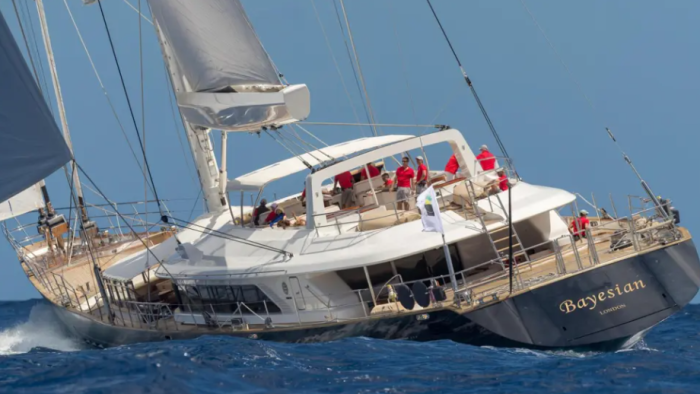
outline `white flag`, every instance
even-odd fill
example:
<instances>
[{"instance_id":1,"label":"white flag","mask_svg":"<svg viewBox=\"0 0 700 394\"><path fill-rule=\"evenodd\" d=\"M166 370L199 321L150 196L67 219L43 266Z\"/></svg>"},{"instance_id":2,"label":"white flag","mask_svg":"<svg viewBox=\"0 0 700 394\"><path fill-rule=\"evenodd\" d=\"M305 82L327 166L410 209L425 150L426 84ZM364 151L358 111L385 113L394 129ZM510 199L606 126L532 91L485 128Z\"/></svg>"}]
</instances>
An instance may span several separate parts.
<instances>
[{"instance_id":1,"label":"white flag","mask_svg":"<svg viewBox=\"0 0 700 394\"><path fill-rule=\"evenodd\" d=\"M439 205L436 194L432 186L431 186L420 194L417 199L417 206L420 211L422 223L425 231L430 232L438 232L444 234L443 225L441 219Z\"/></svg>"}]
</instances>

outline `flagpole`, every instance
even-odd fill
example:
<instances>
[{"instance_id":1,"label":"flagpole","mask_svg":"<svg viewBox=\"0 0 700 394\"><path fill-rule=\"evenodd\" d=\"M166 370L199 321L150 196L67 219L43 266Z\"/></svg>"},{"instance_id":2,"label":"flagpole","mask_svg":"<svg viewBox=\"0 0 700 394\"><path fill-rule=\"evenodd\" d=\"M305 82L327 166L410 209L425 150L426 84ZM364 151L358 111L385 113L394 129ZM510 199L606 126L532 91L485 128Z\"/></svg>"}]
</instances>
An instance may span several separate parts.
<instances>
[{"instance_id":1,"label":"flagpole","mask_svg":"<svg viewBox=\"0 0 700 394\"><path fill-rule=\"evenodd\" d=\"M449 248L446 242L444 233L441 233L443 242L443 248L445 256L450 278L453 291L454 294L453 297L459 308L460 304L458 294L458 290L456 278Z\"/></svg>"},{"instance_id":2,"label":"flagpole","mask_svg":"<svg viewBox=\"0 0 700 394\"><path fill-rule=\"evenodd\" d=\"M508 184L508 211L509 233L509 272L510 294L513 290L513 267L514 263L513 258L513 241L512 239L513 235L512 212L512 207L511 188Z\"/></svg>"}]
</instances>

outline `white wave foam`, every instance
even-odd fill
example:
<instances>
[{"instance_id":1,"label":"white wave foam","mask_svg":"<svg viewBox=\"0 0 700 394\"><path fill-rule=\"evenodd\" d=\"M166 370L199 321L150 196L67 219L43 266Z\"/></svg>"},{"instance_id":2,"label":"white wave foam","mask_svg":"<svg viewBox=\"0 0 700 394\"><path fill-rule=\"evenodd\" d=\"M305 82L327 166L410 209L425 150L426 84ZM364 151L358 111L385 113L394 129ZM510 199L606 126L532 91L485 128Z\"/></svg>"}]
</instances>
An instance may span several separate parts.
<instances>
[{"instance_id":1,"label":"white wave foam","mask_svg":"<svg viewBox=\"0 0 700 394\"><path fill-rule=\"evenodd\" d=\"M60 324L52 310L47 305L37 304L32 307L28 321L4 330L0 334L0 355L8 355L26 353L35 348L46 348L61 351L76 351L81 349L81 345L79 341L66 335L62 330Z\"/></svg>"}]
</instances>

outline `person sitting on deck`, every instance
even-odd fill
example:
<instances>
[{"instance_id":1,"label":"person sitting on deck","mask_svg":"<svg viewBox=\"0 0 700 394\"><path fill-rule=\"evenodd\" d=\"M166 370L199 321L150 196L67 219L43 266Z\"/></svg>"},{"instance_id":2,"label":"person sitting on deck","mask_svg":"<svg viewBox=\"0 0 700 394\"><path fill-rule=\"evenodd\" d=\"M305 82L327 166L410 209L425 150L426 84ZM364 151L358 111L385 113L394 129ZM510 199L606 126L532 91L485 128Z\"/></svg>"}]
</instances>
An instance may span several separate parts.
<instances>
[{"instance_id":1,"label":"person sitting on deck","mask_svg":"<svg viewBox=\"0 0 700 394\"><path fill-rule=\"evenodd\" d=\"M395 189L397 192L396 196L397 204L397 209L402 209L408 211L410 206L408 200L415 187L414 182L415 173L411 167L409 167L409 157L402 157L402 166L397 169L395 175L396 184Z\"/></svg>"},{"instance_id":2,"label":"person sitting on deck","mask_svg":"<svg viewBox=\"0 0 700 394\"><path fill-rule=\"evenodd\" d=\"M383 191L387 191L391 190L392 186L394 183L389 174L387 173L382 174L382 176L384 182L382 186Z\"/></svg>"},{"instance_id":3,"label":"person sitting on deck","mask_svg":"<svg viewBox=\"0 0 700 394\"><path fill-rule=\"evenodd\" d=\"M338 184L342 191L340 204L340 208L343 209L355 206L356 205L355 198L354 190L353 189L354 179L352 175L348 170L342 173L335 176L335 179L333 188L334 190Z\"/></svg>"},{"instance_id":4,"label":"person sitting on deck","mask_svg":"<svg viewBox=\"0 0 700 394\"><path fill-rule=\"evenodd\" d=\"M260 224L259 222L260 218L263 213L268 211L266 199L262 198L259 205L253 212L253 224L256 226Z\"/></svg>"},{"instance_id":5,"label":"person sitting on deck","mask_svg":"<svg viewBox=\"0 0 700 394\"><path fill-rule=\"evenodd\" d=\"M361 176L360 179L363 180L370 178L373 178L380 175L380 170L370 162L366 164L366 169L364 166L361 172ZM369 176L368 178L367 171L368 169L369 171Z\"/></svg>"},{"instance_id":6,"label":"person sitting on deck","mask_svg":"<svg viewBox=\"0 0 700 394\"><path fill-rule=\"evenodd\" d=\"M273 202L272 206L273 210L268 216L267 221L269 224L270 228L271 228L277 223L281 221L285 218L285 214L282 208L279 208L276 203L275 205Z\"/></svg>"},{"instance_id":7,"label":"person sitting on deck","mask_svg":"<svg viewBox=\"0 0 700 394\"><path fill-rule=\"evenodd\" d=\"M38 210L39 214L37 225L38 233L43 234L44 233L44 229L47 225L47 216L43 208L39 208Z\"/></svg>"},{"instance_id":8,"label":"person sitting on deck","mask_svg":"<svg viewBox=\"0 0 700 394\"><path fill-rule=\"evenodd\" d=\"M497 170L498 179L499 183L499 187L501 191L507 191L509 188L509 184L507 176L503 168Z\"/></svg>"},{"instance_id":9,"label":"person sitting on deck","mask_svg":"<svg viewBox=\"0 0 700 394\"><path fill-rule=\"evenodd\" d=\"M476 156L477 161L481 164L482 169L485 171L493 170L495 167L496 160L494 156L488 149L487 145L482 145L480 148L481 153Z\"/></svg>"},{"instance_id":10,"label":"person sitting on deck","mask_svg":"<svg viewBox=\"0 0 700 394\"><path fill-rule=\"evenodd\" d=\"M449 158L445 168L446 177L447 181L451 181L451 180L455 179L457 171L459 170L459 163L454 154Z\"/></svg>"},{"instance_id":11,"label":"person sitting on deck","mask_svg":"<svg viewBox=\"0 0 700 394\"><path fill-rule=\"evenodd\" d=\"M425 190L427 189L428 171L427 167L424 163L423 156L417 156L416 159L417 166L416 187L416 194L419 195Z\"/></svg>"},{"instance_id":12,"label":"person sitting on deck","mask_svg":"<svg viewBox=\"0 0 700 394\"><path fill-rule=\"evenodd\" d=\"M581 210L578 218L574 218L570 226L571 231L574 237L575 243L583 237L584 239L586 235L585 231L589 224L588 216L588 212L585 210Z\"/></svg>"}]
</instances>

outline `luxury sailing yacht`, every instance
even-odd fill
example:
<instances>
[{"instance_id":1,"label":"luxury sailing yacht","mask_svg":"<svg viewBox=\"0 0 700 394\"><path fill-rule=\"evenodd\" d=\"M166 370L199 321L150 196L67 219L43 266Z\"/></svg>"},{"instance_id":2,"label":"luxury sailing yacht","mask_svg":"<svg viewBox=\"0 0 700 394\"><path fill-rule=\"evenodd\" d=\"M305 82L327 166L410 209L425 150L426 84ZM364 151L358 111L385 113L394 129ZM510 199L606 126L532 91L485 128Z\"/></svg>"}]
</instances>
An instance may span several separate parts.
<instances>
[{"instance_id":1,"label":"luxury sailing yacht","mask_svg":"<svg viewBox=\"0 0 700 394\"><path fill-rule=\"evenodd\" d=\"M17 126L2 129L3 145L35 154L22 168L2 164L3 220L42 208L51 216L39 223L39 235L16 239L17 230L4 229L30 281L54 307L63 324L79 338L103 346L217 335L292 342L328 341L351 336L422 340L449 339L464 343L543 348L618 348L631 345L654 326L682 308L697 294L700 283L700 263L692 238L666 200L657 199L644 181L643 207L626 215L601 215L598 206L588 228L572 235L569 223L580 215L575 195L564 190L527 183L517 173L509 157L495 157L485 166L460 131L444 126L422 135L375 135L317 149L294 132L311 112L308 86L284 83L258 38L239 0L178 1L148 0L151 12L209 212L189 222L162 211L161 228L155 232L101 230L79 209L80 220L72 221L54 213L40 181L61 166L77 167L37 89L6 24L0 26L0 38L4 55L0 61L3 72L0 111L12 111ZM396 192L379 177L363 177L373 167L395 179L395 157L431 159L427 153L439 146L452 152L460 166L454 177L442 171L429 171L428 182L438 198L430 202L443 224L443 234L425 232L414 196ZM226 137L231 132L268 134L281 143L309 149L256 171L228 179ZM263 193L270 184L299 173L306 173L304 192L262 203ZM340 194L334 186L336 176L348 172L354 183ZM20 146L11 136L16 129L26 130L28 139L42 146ZM221 130L222 149L217 159L213 146L214 130ZM8 91L25 95L7 110ZM243 205L247 194L255 197L252 206ZM128 221L112 206L116 220ZM26 119L43 123L27 128ZM0 154L0 160L16 160Z\"/></svg>"}]
</instances>

